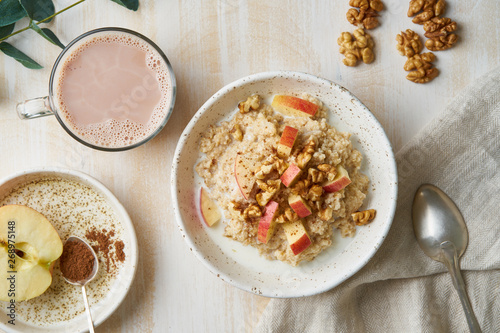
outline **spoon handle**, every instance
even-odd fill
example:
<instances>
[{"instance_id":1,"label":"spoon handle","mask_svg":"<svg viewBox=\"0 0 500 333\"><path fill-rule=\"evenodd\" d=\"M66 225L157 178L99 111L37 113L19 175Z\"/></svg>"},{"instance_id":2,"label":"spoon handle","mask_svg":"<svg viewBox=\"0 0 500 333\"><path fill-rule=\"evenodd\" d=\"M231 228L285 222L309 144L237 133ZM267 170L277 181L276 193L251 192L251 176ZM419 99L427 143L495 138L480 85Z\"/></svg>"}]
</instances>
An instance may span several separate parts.
<instances>
[{"instance_id":1,"label":"spoon handle","mask_svg":"<svg viewBox=\"0 0 500 333\"><path fill-rule=\"evenodd\" d=\"M445 263L451 275L454 286L457 291L465 313L470 332L475 333L480 333L482 332L476 317L474 314L469 298L466 291L464 281L460 271L459 262L457 256L457 252L455 247L453 243L446 241L441 244L441 248Z\"/></svg>"},{"instance_id":2,"label":"spoon handle","mask_svg":"<svg viewBox=\"0 0 500 333\"><path fill-rule=\"evenodd\" d=\"M92 318L88 301L86 293L86 290L84 285L82 285L82 290L84 301L89 327L89 333L94 333L94 327Z\"/></svg>"}]
</instances>

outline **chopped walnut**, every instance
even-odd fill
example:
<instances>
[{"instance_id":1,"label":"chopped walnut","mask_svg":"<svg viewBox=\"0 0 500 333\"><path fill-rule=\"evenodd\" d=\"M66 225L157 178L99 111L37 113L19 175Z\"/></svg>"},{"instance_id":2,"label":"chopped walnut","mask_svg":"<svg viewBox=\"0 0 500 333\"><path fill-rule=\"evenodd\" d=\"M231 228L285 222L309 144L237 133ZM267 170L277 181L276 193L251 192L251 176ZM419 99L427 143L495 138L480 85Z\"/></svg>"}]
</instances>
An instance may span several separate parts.
<instances>
[{"instance_id":1,"label":"chopped walnut","mask_svg":"<svg viewBox=\"0 0 500 333\"><path fill-rule=\"evenodd\" d=\"M298 215L290 208L287 207L284 212L284 213L278 216L275 221L278 223L282 223L293 222L299 219Z\"/></svg>"},{"instance_id":2,"label":"chopped walnut","mask_svg":"<svg viewBox=\"0 0 500 333\"><path fill-rule=\"evenodd\" d=\"M313 185L309 190L307 194L307 199L308 199L315 202L320 200L322 195L323 195L323 187L319 185Z\"/></svg>"},{"instance_id":3,"label":"chopped walnut","mask_svg":"<svg viewBox=\"0 0 500 333\"><path fill-rule=\"evenodd\" d=\"M287 163L282 160L282 159L277 158L274 164L275 169L277 170L280 176L285 172L288 167Z\"/></svg>"},{"instance_id":4,"label":"chopped walnut","mask_svg":"<svg viewBox=\"0 0 500 333\"><path fill-rule=\"evenodd\" d=\"M328 208L323 209L318 212L318 216L321 220L326 221L328 221L332 218L333 214L333 209L330 207L326 207Z\"/></svg>"},{"instance_id":5,"label":"chopped walnut","mask_svg":"<svg viewBox=\"0 0 500 333\"><path fill-rule=\"evenodd\" d=\"M316 146L316 142L312 139L309 140L309 141L303 148L297 157L297 165L300 169L304 169L309 161L310 161L314 153Z\"/></svg>"},{"instance_id":6,"label":"chopped walnut","mask_svg":"<svg viewBox=\"0 0 500 333\"><path fill-rule=\"evenodd\" d=\"M421 52L422 48L422 43L420 39L419 35L410 29L407 29L406 32L402 32L397 35L396 39L398 43L397 48L400 54L405 56L410 57Z\"/></svg>"},{"instance_id":7,"label":"chopped walnut","mask_svg":"<svg viewBox=\"0 0 500 333\"><path fill-rule=\"evenodd\" d=\"M230 132L234 139L238 141L242 141L243 137L243 134L240 126L238 125L240 124L235 124L235 125L230 131Z\"/></svg>"},{"instance_id":8,"label":"chopped walnut","mask_svg":"<svg viewBox=\"0 0 500 333\"><path fill-rule=\"evenodd\" d=\"M299 180L291 189L292 193L305 197L307 194L311 183L310 181L306 179L301 179L303 180Z\"/></svg>"},{"instance_id":9,"label":"chopped walnut","mask_svg":"<svg viewBox=\"0 0 500 333\"><path fill-rule=\"evenodd\" d=\"M268 174L272 172L274 168L274 164L263 164L255 170L255 177L258 179L264 179Z\"/></svg>"},{"instance_id":10,"label":"chopped walnut","mask_svg":"<svg viewBox=\"0 0 500 333\"><path fill-rule=\"evenodd\" d=\"M376 28L379 24L378 18L379 14L375 10L371 9L366 10L362 9L358 10L354 8L350 8L346 14L347 20L352 24L356 26L364 27L365 29L370 30Z\"/></svg>"},{"instance_id":11,"label":"chopped walnut","mask_svg":"<svg viewBox=\"0 0 500 333\"><path fill-rule=\"evenodd\" d=\"M429 82L438 76L439 72L436 68L432 67L432 63L435 59L435 55L429 52L415 55L407 60L404 66L404 70L411 71L407 76L407 79L413 82L418 83L425 83Z\"/></svg>"},{"instance_id":12,"label":"chopped walnut","mask_svg":"<svg viewBox=\"0 0 500 333\"><path fill-rule=\"evenodd\" d=\"M241 214L243 214L244 210L248 207L248 203L244 202L236 201L231 201L232 205L233 205L232 208L237 211Z\"/></svg>"},{"instance_id":13,"label":"chopped walnut","mask_svg":"<svg viewBox=\"0 0 500 333\"><path fill-rule=\"evenodd\" d=\"M316 167L321 171L324 172L328 181L332 181L335 177L337 173L337 169L334 167L328 164L321 164Z\"/></svg>"},{"instance_id":14,"label":"chopped walnut","mask_svg":"<svg viewBox=\"0 0 500 333\"><path fill-rule=\"evenodd\" d=\"M318 170L314 168L309 168L308 170L308 174L307 179L311 181L313 183L320 183L324 181L325 177L325 173L322 171Z\"/></svg>"},{"instance_id":15,"label":"chopped walnut","mask_svg":"<svg viewBox=\"0 0 500 333\"><path fill-rule=\"evenodd\" d=\"M415 16L412 21L413 23L418 24L423 24L427 21L435 17L442 15L444 11L446 5L444 0L411 0L409 5L409 9L407 14L409 18L410 17Z\"/></svg>"},{"instance_id":16,"label":"chopped walnut","mask_svg":"<svg viewBox=\"0 0 500 333\"><path fill-rule=\"evenodd\" d=\"M361 9L362 10L366 10L371 9L377 11L382 11L384 7L382 1L378 0L350 0L348 4L352 7L357 7Z\"/></svg>"},{"instance_id":17,"label":"chopped walnut","mask_svg":"<svg viewBox=\"0 0 500 333\"><path fill-rule=\"evenodd\" d=\"M268 180L265 182L261 180L257 180L256 182L259 187L263 192L256 194L256 200L260 206L265 206L270 200L278 191L279 190L281 185L281 181L279 180Z\"/></svg>"},{"instance_id":18,"label":"chopped walnut","mask_svg":"<svg viewBox=\"0 0 500 333\"><path fill-rule=\"evenodd\" d=\"M317 169L326 173L330 172L330 171L333 167L331 165L327 164L321 164L317 166Z\"/></svg>"},{"instance_id":19,"label":"chopped walnut","mask_svg":"<svg viewBox=\"0 0 500 333\"><path fill-rule=\"evenodd\" d=\"M251 204L244 210L243 215L243 216L246 221L250 220L254 218L260 217L262 216L262 212L259 206L255 204Z\"/></svg>"},{"instance_id":20,"label":"chopped walnut","mask_svg":"<svg viewBox=\"0 0 500 333\"><path fill-rule=\"evenodd\" d=\"M359 226L368 224L370 222L375 218L376 214L376 210L374 209L370 209L368 210L356 212L351 214L353 221Z\"/></svg>"},{"instance_id":21,"label":"chopped walnut","mask_svg":"<svg viewBox=\"0 0 500 333\"><path fill-rule=\"evenodd\" d=\"M287 163L285 162L281 159L274 156L272 156L265 161L264 161L262 165L258 166L255 171L255 175L257 179L264 179L275 170L280 174L281 176L288 167Z\"/></svg>"},{"instance_id":22,"label":"chopped walnut","mask_svg":"<svg viewBox=\"0 0 500 333\"><path fill-rule=\"evenodd\" d=\"M252 110L256 110L259 108L260 104L260 96L255 94L247 98L247 100L243 102L240 102L238 106L241 113L246 113Z\"/></svg>"},{"instance_id":23,"label":"chopped walnut","mask_svg":"<svg viewBox=\"0 0 500 333\"><path fill-rule=\"evenodd\" d=\"M374 59L374 55L372 50L374 46L373 40L369 34L365 32L362 28L359 28L354 31L354 37L348 32L342 32L340 36L337 41L340 47L339 52L345 56L343 63L347 66L356 66L359 60L361 60L367 64L371 63Z\"/></svg>"}]
</instances>

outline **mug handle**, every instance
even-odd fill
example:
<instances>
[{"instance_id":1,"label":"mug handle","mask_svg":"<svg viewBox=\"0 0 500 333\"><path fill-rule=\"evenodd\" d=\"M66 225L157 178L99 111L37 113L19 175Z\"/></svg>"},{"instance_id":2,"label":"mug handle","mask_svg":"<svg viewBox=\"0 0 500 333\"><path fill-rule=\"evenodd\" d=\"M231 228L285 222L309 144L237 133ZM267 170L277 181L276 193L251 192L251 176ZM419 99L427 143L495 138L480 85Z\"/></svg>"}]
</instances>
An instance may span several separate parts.
<instances>
[{"instance_id":1,"label":"mug handle","mask_svg":"<svg viewBox=\"0 0 500 333\"><path fill-rule=\"evenodd\" d=\"M41 97L28 100L17 104L16 108L19 118L24 120L27 119L32 119L51 115L55 114L50 105L49 98L50 97L46 96L45 97Z\"/></svg>"}]
</instances>

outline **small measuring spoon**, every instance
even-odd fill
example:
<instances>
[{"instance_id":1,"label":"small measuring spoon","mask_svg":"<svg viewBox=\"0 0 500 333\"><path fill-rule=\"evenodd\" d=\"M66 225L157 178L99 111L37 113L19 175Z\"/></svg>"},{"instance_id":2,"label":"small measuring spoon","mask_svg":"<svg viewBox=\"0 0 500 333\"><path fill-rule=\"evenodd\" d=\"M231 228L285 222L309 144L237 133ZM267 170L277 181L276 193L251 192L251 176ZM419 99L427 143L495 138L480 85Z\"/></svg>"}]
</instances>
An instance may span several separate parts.
<instances>
[{"instance_id":1,"label":"small measuring spoon","mask_svg":"<svg viewBox=\"0 0 500 333\"><path fill-rule=\"evenodd\" d=\"M413 225L416 238L421 248L427 256L446 265L451 275L454 286L457 291L466 316L470 331L474 333L480 333L481 329L475 316L466 291L464 281L461 274L459 264L459 259L466 250L468 243L468 231L463 217L455 203L440 189L433 185L429 184L425 184L420 186L415 195L412 210Z\"/></svg>"},{"instance_id":2,"label":"small measuring spoon","mask_svg":"<svg viewBox=\"0 0 500 333\"><path fill-rule=\"evenodd\" d=\"M63 275L63 278L69 283L73 285L81 286L82 288L83 297L89 325L89 332L94 333L94 327L89 305L86 293L85 285L94 279L98 271L98 265L99 265L97 257L92 247L86 242L82 239L76 236L70 236L65 242L79 242L85 244L91 252L94 258L93 270L89 276L85 279L78 281L71 280L67 278Z\"/></svg>"}]
</instances>

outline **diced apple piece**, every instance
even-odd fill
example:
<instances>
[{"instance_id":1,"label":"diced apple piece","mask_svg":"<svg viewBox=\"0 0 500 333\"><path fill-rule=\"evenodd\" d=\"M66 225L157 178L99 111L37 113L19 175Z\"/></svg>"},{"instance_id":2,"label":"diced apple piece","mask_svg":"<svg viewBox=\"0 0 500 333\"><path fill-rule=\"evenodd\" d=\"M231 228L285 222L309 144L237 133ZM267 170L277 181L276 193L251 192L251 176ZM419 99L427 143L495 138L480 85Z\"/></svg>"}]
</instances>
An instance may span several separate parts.
<instances>
[{"instance_id":1,"label":"diced apple piece","mask_svg":"<svg viewBox=\"0 0 500 333\"><path fill-rule=\"evenodd\" d=\"M237 154L235 161L234 174L241 193L247 201L249 197L255 183L255 178L252 171L252 165L250 161L246 158L240 154Z\"/></svg>"},{"instance_id":2,"label":"diced apple piece","mask_svg":"<svg viewBox=\"0 0 500 333\"><path fill-rule=\"evenodd\" d=\"M272 107L283 114L289 116L310 117L314 116L319 108L318 105L303 99L296 97L292 96L280 95L275 95L272 102Z\"/></svg>"},{"instance_id":3,"label":"diced apple piece","mask_svg":"<svg viewBox=\"0 0 500 333\"><path fill-rule=\"evenodd\" d=\"M15 300L17 302L34 298L44 293L51 284L53 267L57 259L61 256L63 249L63 244L57 232L48 220L40 213L31 208L20 205L7 205L0 208L0 300L5 301ZM11 273L13 271L18 273Z\"/></svg>"},{"instance_id":4,"label":"diced apple piece","mask_svg":"<svg viewBox=\"0 0 500 333\"><path fill-rule=\"evenodd\" d=\"M277 148L277 152L279 157L284 158L290 155L291 152L298 134L298 129L289 126L285 126L284 130L282 134L279 142Z\"/></svg>"},{"instance_id":5,"label":"diced apple piece","mask_svg":"<svg viewBox=\"0 0 500 333\"><path fill-rule=\"evenodd\" d=\"M216 203L212 199L207 191L202 187L200 191L200 207L201 213L205 223L210 227L220 220L221 216L219 209Z\"/></svg>"},{"instance_id":6,"label":"diced apple piece","mask_svg":"<svg viewBox=\"0 0 500 333\"><path fill-rule=\"evenodd\" d=\"M294 255L297 255L303 251L311 245L311 241L305 229L301 220L296 221L283 224L284 231L286 235L288 243Z\"/></svg>"},{"instance_id":7,"label":"diced apple piece","mask_svg":"<svg viewBox=\"0 0 500 333\"><path fill-rule=\"evenodd\" d=\"M273 236L276 224L275 217L278 211L279 205L276 201L269 201L265 207L264 214L260 219L258 227L258 238L259 242L263 243L267 243L272 236Z\"/></svg>"},{"instance_id":8,"label":"diced apple piece","mask_svg":"<svg viewBox=\"0 0 500 333\"><path fill-rule=\"evenodd\" d=\"M341 190L351 183L350 176L349 178L348 172L341 166L339 165L335 168L337 169L337 173L334 179L331 181L323 185L323 188L325 192L329 192L331 193L336 192Z\"/></svg>"},{"instance_id":9,"label":"diced apple piece","mask_svg":"<svg viewBox=\"0 0 500 333\"><path fill-rule=\"evenodd\" d=\"M287 169L285 171L280 178L281 182L287 187L289 187L293 185L298 179L302 171L298 166L293 163L291 163Z\"/></svg>"},{"instance_id":10,"label":"diced apple piece","mask_svg":"<svg viewBox=\"0 0 500 333\"><path fill-rule=\"evenodd\" d=\"M299 195L291 194L288 199L290 207L294 210L297 215L301 218L305 217L311 214L312 214L312 212L310 208L303 198Z\"/></svg>"}]
</instances>

